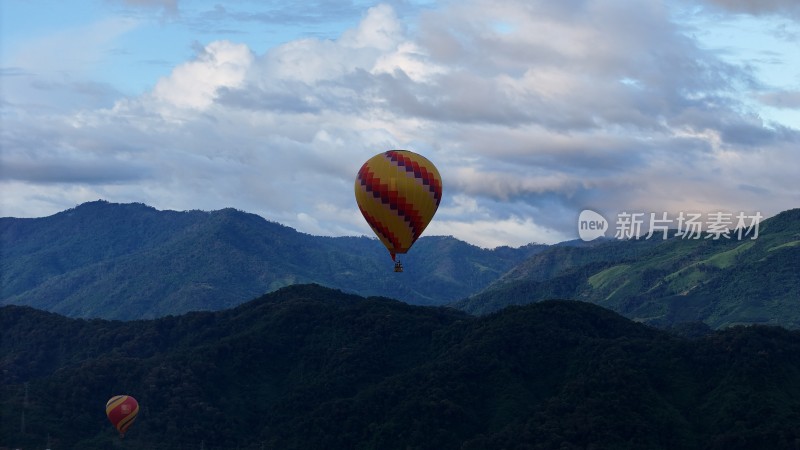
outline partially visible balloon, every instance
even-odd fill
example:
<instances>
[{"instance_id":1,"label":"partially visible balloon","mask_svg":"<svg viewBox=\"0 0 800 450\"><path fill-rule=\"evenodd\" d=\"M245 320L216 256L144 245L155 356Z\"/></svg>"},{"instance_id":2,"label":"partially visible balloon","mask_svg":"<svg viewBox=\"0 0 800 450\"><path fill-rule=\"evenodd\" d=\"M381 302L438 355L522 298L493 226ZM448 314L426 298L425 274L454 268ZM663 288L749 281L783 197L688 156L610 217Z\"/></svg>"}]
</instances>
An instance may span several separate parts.
<instances>
[{"instance_id":1,"label":"partially visible balloon","mask_svg":"<svg viewBox=\"0 0 800 450\"><path fill-rule=\"evenodd\" d=\"M442 197L442 179L436 167L425 157L407 150L391 150L374 156L366 161L359 171L355 181L355 197L362 215L389 252L393 260L400 254L406 253L431 221L438 207Z\"/></svg>"},{"instance_id":2,"label":"partially visible balloon","mask_svg":"<svg viewBox=\"0 0 800 450\"><path fill-rule=\"evenodd\" d=\"M106 409L106 414L111 422L120 433L120 437L124 437L125 433L133 423L139 411L138 403L133 397L125 395L118 395L113 397L107 402Z\"/></svg>"}]
</instances>

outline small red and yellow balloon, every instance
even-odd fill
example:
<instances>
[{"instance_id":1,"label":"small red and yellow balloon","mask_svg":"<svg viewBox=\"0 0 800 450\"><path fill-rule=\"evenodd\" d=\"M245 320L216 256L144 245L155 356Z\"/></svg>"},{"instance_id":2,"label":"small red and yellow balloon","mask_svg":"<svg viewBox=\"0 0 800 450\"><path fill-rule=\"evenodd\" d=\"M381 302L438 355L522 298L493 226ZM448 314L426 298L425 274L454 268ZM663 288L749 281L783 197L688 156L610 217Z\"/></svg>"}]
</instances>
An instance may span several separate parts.
<instances>
[{"instance_id":1,"label":"small red and yellow balloon","mask_svg":"<svg viewBox=\"0 0 800 450\"><path fill-rule=\"evenodd\" d=\"M392 259L396 261L396 255L406 253L420 236L435 214L442 197L442 179L436 167L425 157L407 150L391 150L376 155L365 162L358 173L355 182L355 197L360 210L366 221L390 253Z\"/></svg>"},{"instance_id":2,"label":"small red and yellow balloon","mask_svg":"<svg viewBox=\"0 0 800 450\"><path fill-rule=\"evenodd\" d=\"M108 418L118 431L120 433L120 437L124 437L125 432L130 428L139 412L139 407L138 403L133 397L126 395L117 395L108 400L106 407L106 413Z\"/></svg>"}]
</instances>

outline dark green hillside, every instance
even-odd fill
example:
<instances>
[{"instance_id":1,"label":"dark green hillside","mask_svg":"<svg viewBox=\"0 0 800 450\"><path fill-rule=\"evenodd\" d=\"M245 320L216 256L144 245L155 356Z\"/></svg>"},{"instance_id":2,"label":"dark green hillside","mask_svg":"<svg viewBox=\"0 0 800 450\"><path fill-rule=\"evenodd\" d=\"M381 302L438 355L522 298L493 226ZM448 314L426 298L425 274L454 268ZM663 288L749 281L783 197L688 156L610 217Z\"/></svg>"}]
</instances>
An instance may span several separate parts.
<instances>
[{"instance_id":1,"label":"dark green hillside","mask_svg":"<svg viewBox=\"0 0 800 450\"><path fill-rule=\"evenodd\" d=\"M592 246L571 248L551 247L520 264L480 293L455 303L456 307L472 313L482 314L500 309L511 304L524 304L552 298L569 298L592 302L611 309L633 319L663 326L686 322L702 321L715 329L737 324L771 324L794 328L800 328L800 209L786 211L761 223L758 239L685 240L678 238L603 242Z\"/></svg>"},{"instance_id":2,"label":"dark green hillside","mask_svg":"<svg viewBox=\"0 0 800 450\"><path fill-rule=\"evenodd\" d=\"M179 213L171 211L160 212L141 204L124 204L116 205L98 201L84 204L77 208L48 217L35 219L0 218L0 254L2 299L21 294L57 276L95 264L101 261L159 246L172 239L175 234L190 229L203 219L204 213L200 212Z\"/></svg>"},{"instance_id":3,"label":"dark green hillside","mask_svg":"<svg viewBox=\"0 0 800 450\"><path fill-rule=\"evenodd\" d=\"M217 310L227 308L290 284L313 282L365 295L386 295L412 303L437 305L453 301L479 291L516 264L545 246L485 250L450 237L423 237L404 260L407 271L395 275L389 255L377 240L364 237L329 238L307 235L257 216L232 209L211 212L193 211L186 212L160 211L141 204L122 205L96 201L41 219L0 218L0 304L26 305L74 317L97 317L128 320L140 318L151 318L197 310Z\"/></svg>"},{"instance_id":4,"label":"dark green hillside","mask_svg":"<svg viewBox=\"0 0 800 450\"><path fill-rule=\"evenodd\" d=\"M382 298L364 298L309 285L288 287L228 311L197 313L148 321L120 322L74 320L21 307L0 307L0 369L4 374L0 404L0 447L40 447L50 439L52 449L258 449L262 448L301 449L522 449L675 449L795 449L800 439L800 333L769 327L734 328L695 339L680 338L628 320L603 308L584 302L548 301L505 310L477 318L449 309L413 306ZM118 392L136 396L143 410L123 442L119 441L103 413L104 401ZM23 411L27 425L24 433L19 430ZM24 400L24 382L28 382L28 405Z\"/></svg>"}]
</instances>

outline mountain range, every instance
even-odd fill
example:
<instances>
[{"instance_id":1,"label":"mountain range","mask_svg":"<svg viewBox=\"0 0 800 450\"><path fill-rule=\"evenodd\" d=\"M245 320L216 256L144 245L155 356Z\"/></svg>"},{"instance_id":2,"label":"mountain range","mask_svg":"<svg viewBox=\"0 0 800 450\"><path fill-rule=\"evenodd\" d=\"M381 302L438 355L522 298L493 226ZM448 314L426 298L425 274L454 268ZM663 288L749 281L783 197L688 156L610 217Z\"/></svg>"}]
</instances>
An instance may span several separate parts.
<instances>
[{"instance_id":1,"label":"mountain range","mask_svg":"<svg viewBox=\"0 0 800 450\"><path fill-rule=\"evenodd\" d=\"M404 258L405 273L393 273L387 252L377 239L365 237L321 237L300 233L290 228L238 210L202 211L160 211L142 204L116 204L96 200L42 219L0 218L0 304L25 305L74 317L130 320L180 314L188 311L225 309L288 285L313 282L355 294L384 296L419 305L447 305L474 314L486 314L513 305L558 298L581 300L604 306L635 320L667 328L681 323L702 322L715 329L738 324L770 324L800 328L800 209L789 210L761 222L757 239L683 239L670 232L665 240L658 233L649 239L574 241L549 246L533 244L518 248L483 249L448 236L423 236Z\"/></svg>"},{"instance_id":2,"label":"mountain range","mask_svg":"<svg viewBox=\"0 0 800 450\"><path fill-rule=\"evenodd\" d=\"M511 307L483 316L472 316L451 308L415 306L379 297L366 298L314 285L293 285L225 311L191 313L152 320L120 321L74 319L21 306L0 306L0 448L119 449L405 449L797 449L800 436L800 332L767 326L733 327L722 331L694 330L695 337L682 337L635 322L588 302L550 301ZM116 394L133 395L142 409L123 441L103 415L106 400Z\"/></svg>"},{"instance_id":3,"label":"mountain range","mask_svg":"<svg viewBox=\"0 0 800 450\"><path fill-rule=\"evenodd\" d=\"M364 295L383 295L415 304L442 305L476 293L524 259L548 247L542 245L531 245L519 248L500 247L492 250L482 249L451 237L422 237L404 259L405 273L396 274L387 251L377 239L362 237L324 237L308 235L253 214L231 209L210 212L196 211L160 211L142 204L116 204L96 200L48 217L30 219L0 218L0 304L26 305L72 317L119 319L126 320L157 317L197 310L219 310L234 306L287 285L312 282Z\"/></svg>"},{"instance_id":4,"label":"mountain range","mask_svg":"<svg viewBox=\"0 0 800 450\"><path fill-rule=\"evenodd\" d=\"M596 241L594 245L580 247L556 246L529 258L496 280L481 292L456 303L455 307L476 314L484 314L515 304L523 304L553 298L567 298L591 302L618 312L632 319L660 326L689 322L703 322L715 329L738 324L769 324L800 329L800 209L792 209L761 222L757 238L685 239L670 232L665 240L661 234L648 239Z\"/></svg>"}]
</instances>

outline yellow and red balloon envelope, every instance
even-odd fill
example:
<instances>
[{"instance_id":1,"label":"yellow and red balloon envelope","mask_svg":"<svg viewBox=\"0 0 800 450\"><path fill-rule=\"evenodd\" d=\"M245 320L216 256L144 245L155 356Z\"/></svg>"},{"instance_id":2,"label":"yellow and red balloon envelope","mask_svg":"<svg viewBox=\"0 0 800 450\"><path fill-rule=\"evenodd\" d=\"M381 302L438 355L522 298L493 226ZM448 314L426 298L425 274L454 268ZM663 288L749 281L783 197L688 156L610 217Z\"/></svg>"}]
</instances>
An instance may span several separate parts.
<instances>
[{"instance_id":1,"label":"yellow and red balloon envelope","mask_svg":"<svg viewBox=\"0 0 800 450\"><path fill-rule=\"evenodd\" d=\"M359 171L355 181L355 197L362 214L375 233L388 250L394 260L397 254L406 253L413 244L418 239L433 217L442 198L442 179L436 167L425 157L407 150L391 150L376 155L365 162Z\"/></svg>"},{"instance_id":2,"label":"yellow and red balloon envelope","mask_svg":"<svg viewBox=\"0 0 800 450\"><path fill-rule=\"evenodd\" d=\"M106 414L111 422L119 432L122 437L128 429L133 423L139 411L138 403L133 397L125 395L118 395L113 397L107 402L106 409Z\"/></svg>"}]
</instances>

